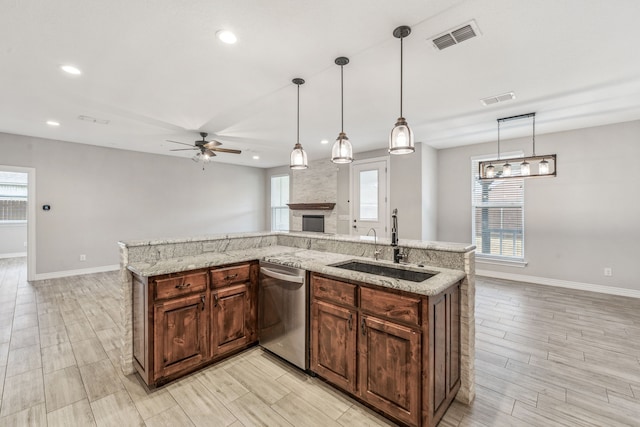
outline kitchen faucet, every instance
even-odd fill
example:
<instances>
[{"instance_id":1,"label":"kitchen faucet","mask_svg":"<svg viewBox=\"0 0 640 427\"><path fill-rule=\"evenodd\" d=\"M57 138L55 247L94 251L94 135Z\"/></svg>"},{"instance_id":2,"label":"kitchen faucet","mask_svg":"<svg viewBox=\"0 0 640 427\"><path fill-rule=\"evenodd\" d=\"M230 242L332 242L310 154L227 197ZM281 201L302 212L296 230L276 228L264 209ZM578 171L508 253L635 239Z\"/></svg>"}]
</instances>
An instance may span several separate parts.
<instances>
[{"instance_id":1,"label":"kitchen faucet","mask_svg":"<svg viewBox=\"0 0 640 427\"><path fill-rule=\"evenodd\" d=\"M392 213L391 241L391 246L394 247L393 252L393 259L394 263L398 263L402 260L405 260L408 255L401 251L401 249L397 247L399 239L398 238L398 222L397 215L398 211L396 207Z\"/></svg>"},{"instance_id":2,"label":"kitchen faucet","mask_svg":"<svg viewBox=\"0 0 640 427\"><path fill-rule=\"evenodd\" d=\"M372 230L373 231L374 237L374 259L377 260L378 260L378 255L379 257L381 251L377 249L377 236L375 228L371 227L367 233L367 236L369 236L369 234Z\"/></svg>"}]
</instances>

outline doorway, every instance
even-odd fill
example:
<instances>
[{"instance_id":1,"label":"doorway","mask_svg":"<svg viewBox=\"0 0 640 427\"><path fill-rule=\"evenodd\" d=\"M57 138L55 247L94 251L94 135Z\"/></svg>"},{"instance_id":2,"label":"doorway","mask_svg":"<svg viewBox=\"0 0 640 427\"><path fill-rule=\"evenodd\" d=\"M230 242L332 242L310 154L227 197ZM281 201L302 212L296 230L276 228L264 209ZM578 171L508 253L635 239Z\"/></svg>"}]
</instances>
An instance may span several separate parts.
<instances>
[{"instance_id":1,"label":"doorway","mask_svg":"<svg viewBox=\"0 0 640 427\"><path fill-rule=\"evenodd\" d=\"M388 176L389 162L388 156L357 161L352 162L350 175L351 183L351 235L366 236L370 229L374 228L378 237L388 237L388 220L389 216L388 199L389 175Z\"/></svg>"},{"instance_id":2,"label":"doorway","mask_svg":"<svg viewBox=\"0 0 640 427\"><path fill-rule=\"evenodd\" d=\"M36 263L35 254L35 205L36 201L35 194L35 169L32 168L0 165L0 232L7 238L4 242L5 246L2 250L5 256L22 256L26 251L27 261L27 281L35 280L36 273L35 268Z\"/></svg>"}]
</instances>

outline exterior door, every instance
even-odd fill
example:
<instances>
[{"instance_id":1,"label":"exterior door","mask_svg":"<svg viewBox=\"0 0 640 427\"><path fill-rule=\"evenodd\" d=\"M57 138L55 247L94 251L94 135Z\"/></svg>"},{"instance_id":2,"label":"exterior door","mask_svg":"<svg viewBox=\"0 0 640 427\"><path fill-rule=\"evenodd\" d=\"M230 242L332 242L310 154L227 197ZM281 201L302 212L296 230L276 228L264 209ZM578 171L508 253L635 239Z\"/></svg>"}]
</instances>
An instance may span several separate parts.
<instances>
[{"instance_id":1,"label":"exterior door","mask_svg":"<svg viewBox=\"0 0 640 427\"><path fill-rule=\"evenodd\" d=\"M375 228L377 237L388 237L388 212L387 191L388 181L387 177L389 158L378 158L353 162L351 166L351 234L365 236L371 228Z\"/></svg>"}]
</instances>

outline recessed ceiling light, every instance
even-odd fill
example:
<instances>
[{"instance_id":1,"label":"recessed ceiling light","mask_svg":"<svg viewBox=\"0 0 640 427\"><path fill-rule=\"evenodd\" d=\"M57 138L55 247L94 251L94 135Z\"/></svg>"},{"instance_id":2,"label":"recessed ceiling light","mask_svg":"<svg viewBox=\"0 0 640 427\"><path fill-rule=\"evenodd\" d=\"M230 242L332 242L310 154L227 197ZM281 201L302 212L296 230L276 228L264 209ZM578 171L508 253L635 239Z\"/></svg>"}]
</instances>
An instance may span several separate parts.
<instances>
[{"instance_id":1,"label":"recessed ceiling light","mask_svg":"<svg viewBox=\"0 0 640 427\"><path fill-rule=\"evenodd\" d=\"M259 160L260 158L260 156L256 155L255 154L252 158L255 160Z\"/></svg>"},{"instance_id":2,"label":"recessed ceiling light","mask_svg":"<svg viewBox=\"0 0 640 427\"><path fill-rule=\"evenodd\" d=\"M48 125L54 127L60 126L60 123L56 121L52 120L49 120L45 123Z\"/></svg>"},{"instance_id":3,"label":"recessed ceiling light","mask_svg":"<svg viewBox=\"0 0 640 427\"><path fill-rule=\"evenodd\" d=\"M76 67L72 65L62 65L60 68L64 71L69 74L76 75L80 75L82 74L81 70Z\"/></svg>"},{"instance_id":4,"label":"recessed ceiling light","mask_svg":"<svg viewBox=\"0 0 640 427\"><path fill-rule=\"evenodd\" d=\"M324 139L320 141L322 145L323 144L327 144L330 142L326 139Z\"/></svg>"},{"instance_id":5,"label":"recessed ceiling light","mask_svg":"<svg viewBox=\"0 0 640 427\"><path fill-rule=\"evenodd\" d=\"M219 30L216 34L217 38L223 42L229 44L233 44L237 42L237 38L235 34L230 31L226 30Z\"/></svg>"}]
</instances>

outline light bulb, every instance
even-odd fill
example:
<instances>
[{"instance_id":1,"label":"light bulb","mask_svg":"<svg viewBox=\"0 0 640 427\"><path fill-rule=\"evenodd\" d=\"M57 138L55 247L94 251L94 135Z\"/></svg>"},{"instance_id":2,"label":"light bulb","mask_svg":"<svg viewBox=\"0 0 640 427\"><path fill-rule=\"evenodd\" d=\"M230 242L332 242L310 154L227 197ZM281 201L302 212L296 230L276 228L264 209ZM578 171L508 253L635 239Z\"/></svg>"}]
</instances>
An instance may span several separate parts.
<instances>
[{"instance_id":1,"label":"light bulb","mask_svg":"<svg viewBox=\"0 0 640 427\"><path fill-rule=\"evenodd\" d=\"M539 164L539 173L540 175L544 175L549 173L549 164L544 158Z\"/></svg>"},{"instance_id":2,"label":"light bulb","mask_svg":"<svg viewBox=\"0 0 640 427\"><path fill-rule=\"evenodd\" d=\"M511 165L507 162L503 165L502 172L503 172L503 176L507 177L511 176L512 169Z\"/></svg>"},{"instance_id":3,"label":"light bulb","mask_svg":"<svg viewBox=\"0 0 640 427\"><path fill-rule=\"evenodd\" d=\"M352 146L347 137L345 133L341 132L335 142L332 148L332 162L339 164L351 163L353 160L353 153Z\"/></svg>"},{"instance_id":4,"label":"light bulb","mask_svg":"<svg viewBox=\"0 0 640 427\"><path fill-rule=\"evenodd\" d=\"M290 168L296 170L307 169L308 165L307 154L303 149L300 143L296 143L291 153L290 160Z\"/></svg>"},{"instance_id":5,"label":"light bulb","mask_svg":"<svg viewBox=\"0 0 640 427\"><path fill-rule=\"evenodd\" d=\"M491 164L485 168L485 174L486 178L493 178L495 175L495 167Z\"/></svg>"},{"instance_id":6,"label":"light bulb","mask_svg":"<svg viewBox=\"0 0 640 427\"><path fill-rule=\"evenodd\" d=\"M529 176L530 174L530 164L525 160L521 163L520 168L521 166L521 175L524 176Z\"/></svg>"}]
</instances>

